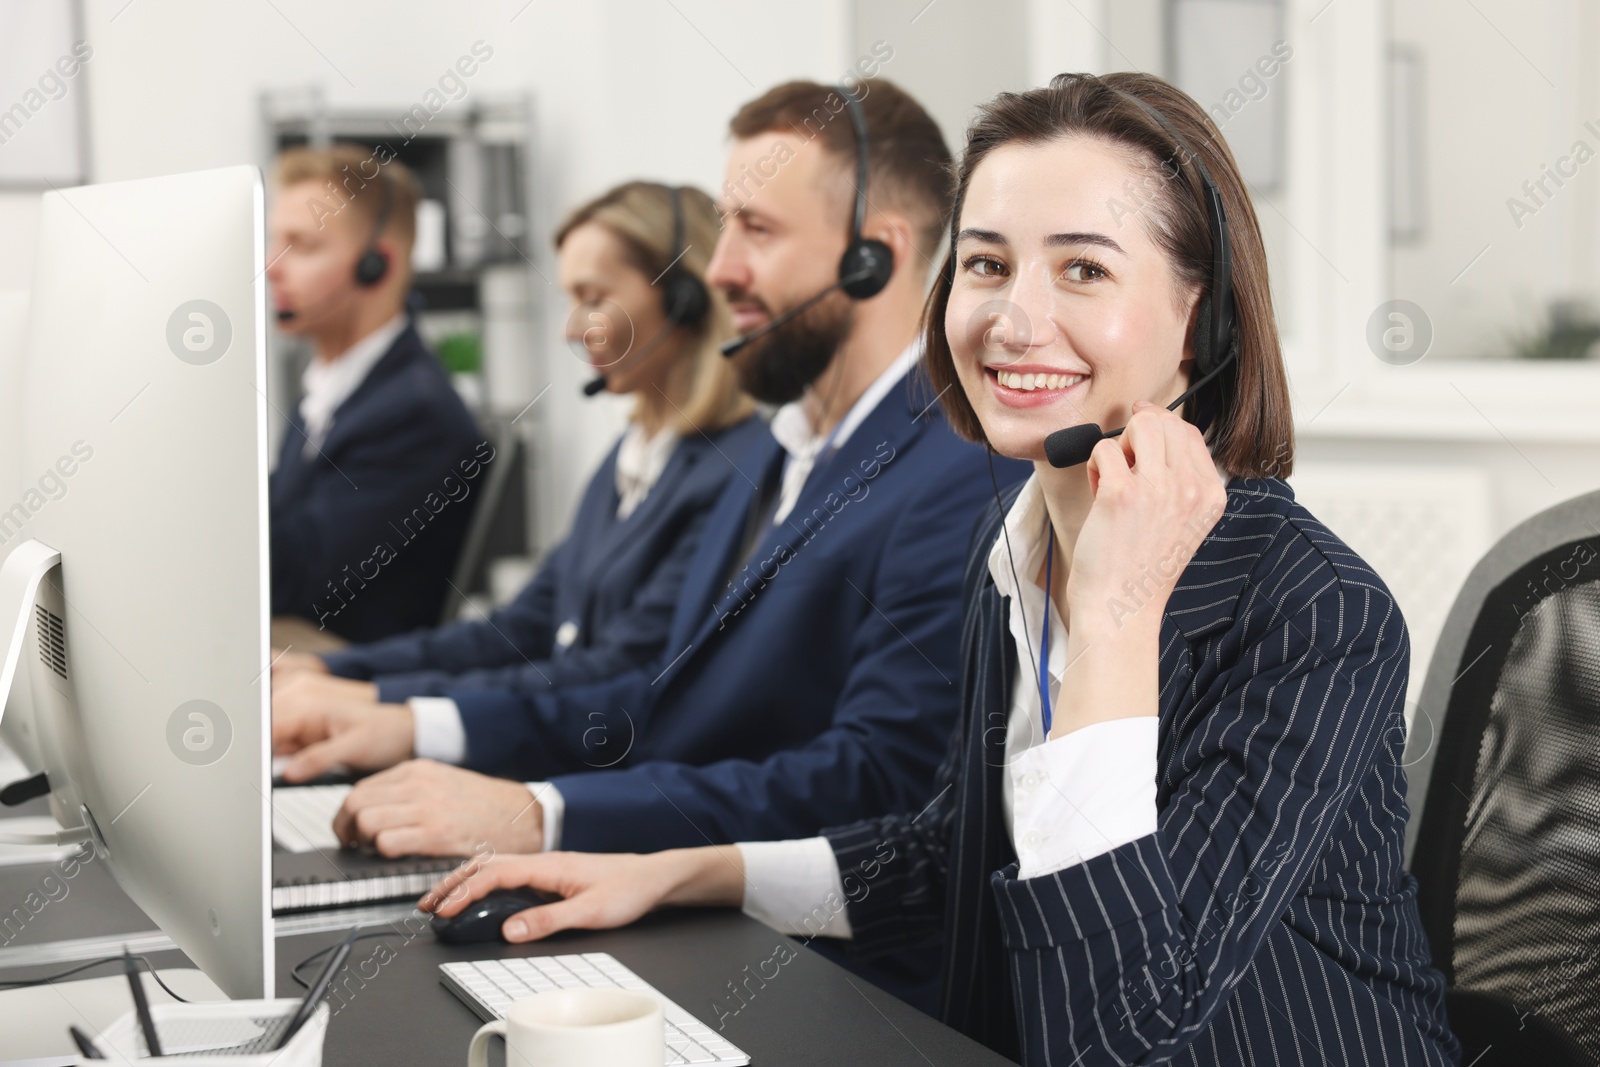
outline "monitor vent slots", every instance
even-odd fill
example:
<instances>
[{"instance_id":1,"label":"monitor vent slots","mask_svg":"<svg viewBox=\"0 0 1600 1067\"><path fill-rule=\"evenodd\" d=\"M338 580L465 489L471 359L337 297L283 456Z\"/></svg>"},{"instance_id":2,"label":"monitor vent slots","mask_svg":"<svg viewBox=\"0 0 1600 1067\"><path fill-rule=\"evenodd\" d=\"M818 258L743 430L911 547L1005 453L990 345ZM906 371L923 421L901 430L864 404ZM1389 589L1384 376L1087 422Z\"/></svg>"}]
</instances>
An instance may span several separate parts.
<instances>
[{"instance_id":1,"label":"monitor vent slots","mask_svg":"<svg viewBox=\"0 0 1600 1067\"><path fill-rule=\"evenodd\" d=\"M42 605L36 605L38 645L41 662L51 669L63 680L68 679L65 638L63 620Z\"/></svg>"}]
</instances>

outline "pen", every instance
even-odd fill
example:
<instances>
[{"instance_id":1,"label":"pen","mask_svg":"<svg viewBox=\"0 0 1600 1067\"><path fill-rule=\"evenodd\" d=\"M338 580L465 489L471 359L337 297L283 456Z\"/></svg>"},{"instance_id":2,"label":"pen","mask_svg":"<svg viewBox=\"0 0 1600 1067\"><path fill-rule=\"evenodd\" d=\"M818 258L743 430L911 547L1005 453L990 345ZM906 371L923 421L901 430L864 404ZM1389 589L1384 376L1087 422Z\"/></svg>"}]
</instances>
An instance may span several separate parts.
<instances>
[{"instance_id":1,"label":"pen","mask_svg":"<svg viewBox=\"0 0 1600 1067\"><path fill-rule=\"evenodd\" d=\"M144 989L138 975L135 959L125 946L124 955L124 966L129 981L137 1017L149 1057L159 1057L163 1055Z\"/></svg>"},{"instance_id":2,"label":"pen","mask_svg":"<svg viewBox=\"0 0 1600 1067\"><path fill-rule=\"evenodd\" d=\"M69 1033L84 1059L105 1059L104 1055L82 1030L74 1024L69 1024Z\"/></svg>"},{"instance_id":3,"label":"pen","mask_svg":"<svg viewBox=\"0 0 1600 1067\"><path fill-rule=\"evenodd\" d=\"M343 941L333 949L327 963L311 985L292 1019L274 1048L274 1052L285 1047L295 1034L311 1017L334 977L351 951L357 930L353 928Z\"/></svg>"}]
</instances>

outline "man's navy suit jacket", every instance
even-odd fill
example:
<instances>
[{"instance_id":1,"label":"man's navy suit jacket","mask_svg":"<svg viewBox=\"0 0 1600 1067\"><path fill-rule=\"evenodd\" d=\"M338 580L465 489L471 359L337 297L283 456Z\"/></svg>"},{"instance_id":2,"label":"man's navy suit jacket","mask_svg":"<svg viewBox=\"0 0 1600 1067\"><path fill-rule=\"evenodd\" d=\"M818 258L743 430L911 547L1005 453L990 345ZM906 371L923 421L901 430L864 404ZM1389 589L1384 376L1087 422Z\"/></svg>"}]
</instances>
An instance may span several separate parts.
<instances>
[{"instance_id":1,"label":"man's navy suit jacket","mask_svg":"<svg viewBox=\"0 0 1600 1067\"><path fill-rule=\"evenodd\" d=\"M890 391L839 449L818 459L790 515L761 533L746 560L742 549L769 511L785 455L774 441L750 452L719 501L684 584L670 639L659 662L602 683L564 687L541 693L453 692L467 732L467 766L491 773L554 782L565 802L561 848L595 851L646 851L716 842L805 837L828 825L923 806L957 714L962 562L969 535L993 492L985 450L956 438L914 373ZM996 461L1002 487L1026 473L1022 464Z\"/></svg>"},{"instance_id":2,"label":"man's navy suit jacket","mask_svg":"<svg viewBox=\"0 0 1600 1067\"><path fill-rule=\"evenodd\" d=\"M272 614L303 616L352 641L368 641L436 623L493 447L485 441L441 365L409 324L352 394L338 407L320 449L308 451L304 423L296 409L269 484Z\"/></svg>"},{"instance_id":3,"label":"man's navy suit jacket","mask_svg":"<svg viewBox=\"0 0 1600 1067\"><path fill-rule=\"evenodd\" d=\"M681 439L649 494L625 519L617 516L616 462L619 445L613 448L588 485L570 531L516 598L487 617L400 636L324 656L331 674L376 681L381 702L394 703L416 696L470 688L540 691L555 685L606 678L655 661L665 647L686 574L714 506L736 469L731 460L755 448L770 449L771 437L763 419L753 416L710 434L690 434ZM563 626L571 637L564 643L557 638Z\"/></svg>"}]
</instances>

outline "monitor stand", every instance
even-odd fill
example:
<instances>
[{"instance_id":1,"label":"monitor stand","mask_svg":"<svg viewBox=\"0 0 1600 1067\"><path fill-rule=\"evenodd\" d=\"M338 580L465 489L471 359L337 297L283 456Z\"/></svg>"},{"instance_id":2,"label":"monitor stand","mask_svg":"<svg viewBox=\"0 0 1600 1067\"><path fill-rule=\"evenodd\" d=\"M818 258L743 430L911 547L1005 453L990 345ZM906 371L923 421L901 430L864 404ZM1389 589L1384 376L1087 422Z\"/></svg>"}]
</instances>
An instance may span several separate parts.
<instances>
[{"instance_id":1,"label":"monitor stand","mask_svg":"<svg viewBox=\"0 0 1600 1067\"><path fill-rule=\"evenodd\" d=\"M0 648L5 656L0 662L0 717L10 695L40 584L51 569L60 563L61 557L58 551L33 538L16 545L0 565Z\"/></svg>"},{"instance_id":2,"label":"monitor stand","mask_svg":"<svg viewBox=\"0 0 1600 1067\"><path fill-rule=\"evenodd\" d=\"M0 659L0 717L3 717L21 661L21 653L26 640L40 585L51 570L60 564L61 557L58 551L33 538L14 547L0 566ZM90 840L90 833L87 827L44 833L0 833L0 844L57 846Z\"/></svg>"}]
</instances>

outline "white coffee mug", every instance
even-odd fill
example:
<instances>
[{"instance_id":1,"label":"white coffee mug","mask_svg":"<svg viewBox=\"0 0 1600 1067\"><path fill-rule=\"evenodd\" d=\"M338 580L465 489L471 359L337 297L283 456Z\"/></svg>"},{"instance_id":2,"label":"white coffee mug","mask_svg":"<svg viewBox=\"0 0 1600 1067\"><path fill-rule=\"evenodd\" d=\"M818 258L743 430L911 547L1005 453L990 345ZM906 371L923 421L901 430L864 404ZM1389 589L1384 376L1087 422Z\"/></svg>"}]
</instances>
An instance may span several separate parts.
<instances>
[{"instance_id":1,"label":"white coffee mug","mask_svg":"<svg viewBox=\"0 0 1600 1067\"><path fill-rule=\"evenodd\" d=\"M665 1059L664 1022L660 1001L646 994L616 989L592 988L561 990L532 995L509 1005L504 1018L482 1026L473 1037L468 1054L468 1067L487 1067L489 1040L498 1033L507 1043L506 1067L593 1067L599 1063L614 1067L661 1067Z\"/></svg>"}]
</instances>

